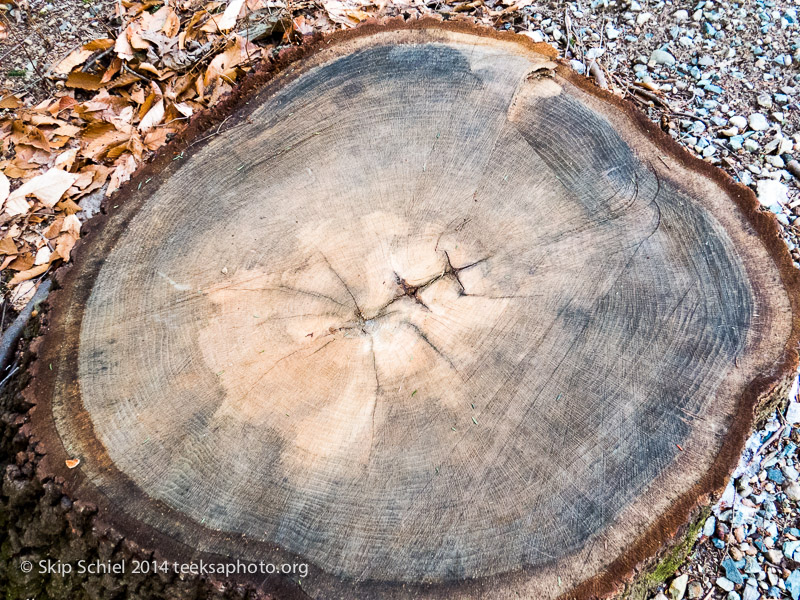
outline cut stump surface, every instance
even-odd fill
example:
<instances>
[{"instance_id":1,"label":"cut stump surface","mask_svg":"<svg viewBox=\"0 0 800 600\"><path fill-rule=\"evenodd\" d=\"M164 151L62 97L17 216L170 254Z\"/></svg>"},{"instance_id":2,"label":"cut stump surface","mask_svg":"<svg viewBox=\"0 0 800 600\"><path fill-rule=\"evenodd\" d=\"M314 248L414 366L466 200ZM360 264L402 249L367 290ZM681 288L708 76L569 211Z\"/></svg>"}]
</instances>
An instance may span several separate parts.
<instances>
[{"instance_id":1,"label":"cut stump surface","mask_svg":"<svg viewBox=\"0 0 800 600\"><path fill-rule=\"evenodd\" d=\"M771 218L757 213L752 193L681 151L642 116L558 66L547 46L466 26L427 21L368 26L340 34L230 101L213 126L169 147L111 203L61 279L37 365L33 433L45 443L47 472L62 475L75 494L96 500L106 521L166 557L309 563L301 592L315 598L398 597L581 597L608 591L673 533L701 497L719 488L737 456L757 401L775 391L796 363L796 279ZM260 575L256 581L268 590L281 580ZM79 468L66 470L65 458L81 458Z\"/></svg>"}]
</instances>

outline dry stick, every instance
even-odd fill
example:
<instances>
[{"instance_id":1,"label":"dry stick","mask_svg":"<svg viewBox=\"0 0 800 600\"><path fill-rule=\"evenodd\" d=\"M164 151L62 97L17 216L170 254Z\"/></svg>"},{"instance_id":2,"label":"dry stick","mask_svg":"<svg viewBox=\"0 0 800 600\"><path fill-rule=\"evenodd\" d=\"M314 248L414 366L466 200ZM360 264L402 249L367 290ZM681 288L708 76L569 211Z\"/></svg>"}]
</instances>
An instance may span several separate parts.
<instances>
[{"instance_id":1,"label":"dry stick","mask_svg":"<svg viewBox=\"0 0 800 600\"><path fill-rule=\"evenodd\" d=\"M649 100L650 100L656 104L668 109L670 108L667 102L656 94L645 89L634 85L631 89L634 94L638 94Z\"/></svg>"},{"instance_id":2,"label":"dry stick","mask_svg":"<svg viewBox=\"0 0 800 600\"><path fill-rule=\"evenodd\" d=\"M753 464L758 456L769 446L777 440L785 429L785 425L782 425L779 429L774 432L772 436L761 445L755 452L752 459L750 460L749 464Z\"/></svg>"},{"instance_id":3,"label":"dry stick","mask_svg":"<svg viewBox=\"0 0 800 600\"><path fill-rule=\"evenodd\" d=\"M596 81L598 86L604 89L608 89L608 85L604 74L596 61L592 61L592 63L590 64L588 72Z\"/></svg>"},{"instance_id":4,"label":"dry stick","mask_svg":"<svg viewBox=\"0 0 800 600\"><path fill-rule=\"evenodd\" d=\"M86 72L95 65L98 61L102 59L109 54L115 50L113 44L112 46L98 54L90 60L82 67L81 71Z\"/></svg>"},{"instance_id":5,"label":"dry stick","mask_svg":"<svg viewBox=\"0 0 800 600\"><path fill-rule=\"evenodd\" d=\"M46 299L53 282L49 279L42 282L33 297L26 305L6 331L0 340L0 372L6 369L19 339L35 307Z\"/></svg>"}]
</instances>

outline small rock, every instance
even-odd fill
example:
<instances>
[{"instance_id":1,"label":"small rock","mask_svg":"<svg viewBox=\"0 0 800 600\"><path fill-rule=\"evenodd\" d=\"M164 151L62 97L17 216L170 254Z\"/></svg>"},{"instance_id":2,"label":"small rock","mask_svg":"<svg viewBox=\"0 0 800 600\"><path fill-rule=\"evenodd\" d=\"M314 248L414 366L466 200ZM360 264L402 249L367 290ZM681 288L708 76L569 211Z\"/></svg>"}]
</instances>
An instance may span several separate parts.
<instances>
[{"instance_id":1,"label":"small rock","mask_svg":"<svg viewBox=\"0 0 800 600\"><path fill-rule=\"evenodd\" d=\"M789 499L795 502L800 502L800 483L794 482L785 488L784 492Z\"/></svg>"},{"instance_id":2,"label":"small rock","mask_svg":"<svg viewBox=\"0 0 800 600\"><path fill-rule=\"evenodd\" d=\"M744 117L736 115L732 117L728 120L729 124L733 127L735 127L740 130L744 130L747 126L748 122Z\"/></svg>"},{"instance_id":3,"label":"small rock","mask_svg":"<svg viewBox=\"0 0 800 600\"><path fill-rule=\"evenodd\" d=\"M800 546L800 541L788 541L783 544L783 552L784 556L789 559L793 559L796 552Z\"/></svg>"},{"instance_id":4,"label":"small rock","mask_svg":"<svg viewBox=\"0 0 800 600\"><path fill-rule=\"evenodd\" d=\"M672 14L678 23L688 21L689 17L688 11L684 10L679 10Z\"/></svg>"},{"instance_id":5,"label":"small rock","mask_svg":"<svg viewBox=\"0 0 800 600\"><path fill-rule=\"evenodd\" d=\"M688 598L691 600L696 600L702 597L704 592L702 584L696 581L693 581L688 584Z\"/></svg>"},{"instance_id":6,"label":"small rock","mask_svg":"<svg viewBox=\"0 0 800 600\"><path fill-rule=\"evenodd\" d=\"M647 22L653 17L652 13L647 12L643 12L638 15L636 21L637 25L643 25Z\"/></svg>"},{"instance_id":7,"label":"small rock","mask_svg":"<svg viewBox=\"0 0 800 600\"><path fill-rule=\"evenodd\" d=\"M788 187L778 181L770 179L765 179L757 181L757 194L759 201L763 206L768 207L779 206L787 202L788 196Z\"/></svg>"},{"instance_id":8,"label":"small rock","mask_svg":"<svg viewBox=\"0 0 800 600\"><path fill-rule=\"evenodd\" d=\"M761 595L756 584L752 580L748 580L748 583L745 587L743 591L742 600L759 600Z\"/></svg>"},{"instance_id":9,"label":"small rock","mask_svg":"<svg viewBox=\"0 0 800 600\"><path fill-rule=\"evenodd\" d=\"M743 143L744 149L751 153L759 150L759 144L755 140L751 138L747 138Z\"/></svg>"},{"instance_id":10,"label":"small rock","mask_svg":"<svg viewBox=\"0 0 800 600\"><path fill-rule=\"evenodd\" d=\"M795 424L800 422L800 402L790 402L786 412L785 418L788 424Z\"/></svg>"},{"instance_id":11,"label":"small rock","mask_svg":"<svg viewBox=\"0 0 800 600\"><path fill-rule=\"evenodd\" d=\"M735 591L730 591L726 596L726 600L741 600L741 598L739 594Z\"/></svg>"},{"instance_id":12,"label":"small rock","mask_svg":"<svg viewBox=\"0 0 800 600\"><path fill-rule=\"evenodd\" d=\"M785 478L783 474L780 469L774 468L770 468L767 472L768 479L778 484L782 484L784 482ZM769 206L773 206L775 204L770 202ZM782 186L785 188L787 186Z\"/></svg>"},{"instance_id":13,"label":"small rock","mask_svg":"<svg viewBox=\"0 0 800 600\"><path fill-rule=\"evenodd\" d=\"M773 155L769 155L765 157L765 161L769 164L775 167L780 169L784 168L785 164L783 160L780 156ZM780 481L777 483L781 483Z\"/></svg>"},{"instance_id":14,"label":"small rock","mask_svg":"<svg viewBox=\"0 0 800 600\"><path fill-rule=\"evenodd\" d=\"M585 74L585 68L584 64L580 61L574 59L570 61L571 68L572 67L577 73L581 74Z\"/></svg>"},{"instance_id":15,"label":"small rock","mask_svg":"<svg viewBox=\"0 0 800 600\"><path fill-rule=\"evenodd\" d=\"M782 561L783 555L781 551L776 549L770 549L765 553L767 558L769 562L775 565L780 565L781 561Z\"/></svg>"},{"instance_id":16,"label":"small rock","mask_svg":"<svg viewBox=\"0 0 800 600\"><path fill-rule=\"evenodd\" d=\"M702 536L709 537L713 536L716 530L716 518L713 516L709 516L706 520L703 527Z\"/></svg>"},{"instance_id":17,"label":"small rock","mask_svg":"<svg viewBox=\"0 0 800 600\"><path fill-rule=\"evenodd\" d=\"M669 587L669 596L671 600L683 600L685 595L688 581L688 574L683 574L673 580Z\"/></svg>"},{"instance_id":18,"label":"small rock","mask_svg":"<svg viewBox=\"0 0 800 600\"><path fill-rule=\"evenodd\" d=\"M739 571L733 559L727 556L722 562L721 565L725 572L725 579L736 585L741 585L744 581L742 575Z\"/></svg>"},{"instance_id":19,"label":"small rock","mask_svg":"<svg viewBox=\"0 0 800 600\"><path fill-rule=\"evenodd\" d=\"M751 129L755 131L763 131L768 129L769 125L767 119L763 114L759 113L754 113L749 116L748 123Z\"/></svg>"},{"instance_id":20,"label":"small rock","mask_svg":"<svg viewBox=\"0 0 800 600\"><path fill-rule=\"evenodd\" d=\"M675 57L671 54L664 50L656 49L651 53L650 57L650 61L658 64L670 66L675 65L676 61Z\"/></svg>"},{"instance_id":21,"label":"small rock","mask_svg":"<svg viewBox=\"0 0 800 600\"><path fill-rule=\"evenodd\" d=\"M756 559L752 556L747 556L745 560L745 565L744 569L746 573L751 574L759 574L762 570Z\"/></svg>"},{"instance_id":22,"label":"small rock","mask_svg":"<svg viewBox=\"0 0 800 600\"><path fill-rule=\"evenodd\" d=\"M655 595L652 600L670 600L661 592L660 592Z\"/></svg>"},{"instance_id":23,"label":"small rock","mask_svg":"<svg viewBox=\"0 0 800 600\"><path fill-rule=\"evenodd\" d=\"M792 600L797 600L800 596L800 569L796 569L798 570L794 570L786 580L785 586L787 590L790 593Z\"/></svg>"},{"instance_id":24,"label":"small rock","mask_svg":"<svg viewBox=\"0 0 800 600\"><path fill-rule=\"evenodd\" d=\"M724 577L718 577L715 582L718 587L727 592L732 591L735 587L733 582L728 579Z\"/></svg>"},{"instance_id":25,"label":"small rock","mask_svg":"<svg viewBox=\"0 0 800 600\"><path fill-rule=\"evenodd\" d=\"M767 109L771 108L773 103L771 96L767 93L758 96L757 101L760 106Z\"/></svg>"}]
</instances>

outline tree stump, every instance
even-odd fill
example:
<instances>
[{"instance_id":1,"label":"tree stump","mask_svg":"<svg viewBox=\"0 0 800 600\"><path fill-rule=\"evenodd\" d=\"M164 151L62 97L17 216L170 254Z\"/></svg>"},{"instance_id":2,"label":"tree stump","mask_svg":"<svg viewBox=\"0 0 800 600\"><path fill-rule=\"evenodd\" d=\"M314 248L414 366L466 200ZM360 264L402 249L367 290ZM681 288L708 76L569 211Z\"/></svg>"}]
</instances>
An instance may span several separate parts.
<instances>
[{"instance_id":1,"label":"tree stump","mask_svg":"<svg viewBox=\"0 0 800 600\"><path fill-rule=\"evenodd\" d=\"M242 576L268 590L284 584L312 598L572 598L607 593L684 524L695 504L722 486L740 451L757 403L780 392L797 362L798 280L771 216L759 213L753 193L684 151L634 109L558 64L548 46L462 24L420 21L372 24L324 40L252 80L212 116L199 120L109 203L59 282L36 367L32 429L46 451L41 472L62 477L74 495L97 503L105 520L136 541L168 558L308 563L309 576Z\"/></svg>"}]
</instances>

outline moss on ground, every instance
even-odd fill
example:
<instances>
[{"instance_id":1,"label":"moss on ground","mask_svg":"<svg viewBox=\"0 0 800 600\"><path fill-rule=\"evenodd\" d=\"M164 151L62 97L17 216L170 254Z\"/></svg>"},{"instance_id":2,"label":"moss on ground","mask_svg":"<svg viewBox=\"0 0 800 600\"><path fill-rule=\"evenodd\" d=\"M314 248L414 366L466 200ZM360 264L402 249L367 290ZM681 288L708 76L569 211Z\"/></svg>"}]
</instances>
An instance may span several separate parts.
<instances>
[{"instance_id":1,"label":"moss on ground","mask_svg":"<svg viewBox=\"0 0 800 600\"><path fill-rule=\"evenodd\" d=\"M711 513L711 505L701 509L675 543L664 551L660 557L647 565L634 579L617 598L617 600L648 600L662 583L668 581L687 560L691 554L705 521Z\"/></svg>"}]
</instances>

